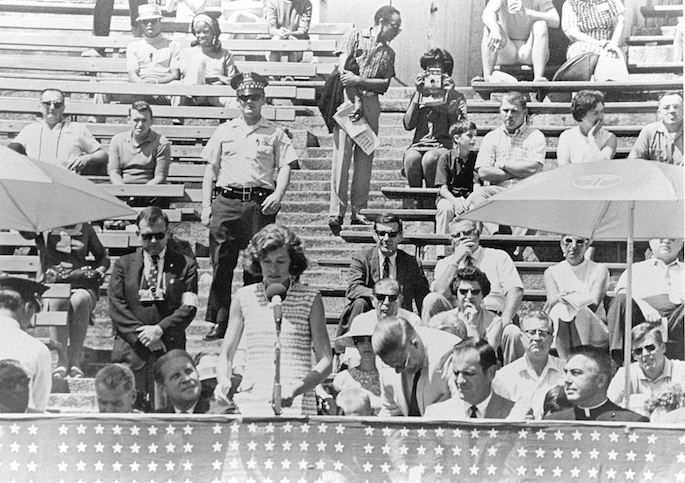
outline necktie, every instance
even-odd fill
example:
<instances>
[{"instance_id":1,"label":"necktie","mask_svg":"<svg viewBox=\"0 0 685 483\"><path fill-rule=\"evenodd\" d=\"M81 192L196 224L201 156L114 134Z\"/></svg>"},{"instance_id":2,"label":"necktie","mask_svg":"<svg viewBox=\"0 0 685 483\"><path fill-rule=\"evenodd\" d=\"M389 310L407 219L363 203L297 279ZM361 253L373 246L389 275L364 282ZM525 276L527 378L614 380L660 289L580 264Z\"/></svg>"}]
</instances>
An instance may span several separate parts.
<instances>
[{"instance_id":1,"label":"necktie","mask_svg":"<svg viewBox=\"0 0 685 483\"><path fill-rule=\"evenodd\" d=\"M478 418L478 414L477 412L478 410L476 406L474 405L472 405L469 410L469 418L477 419Z\"/></svg>"},{"instance_id":2,"label":"necktie","mask_svg":"<svg viewBox=\"0 0 685 483\"><path fill-rule=\"evenodd\" d=\"M415 373L412 388L411 394L409 402L408 412L408 416L414 416L416 417L421 416L420 409L418 404L417 395L417 387L421 372L421 369Z\"/></svg>"},{"instance_id":3,"label":"necktie","mask_svg":"<svg viewBox=\"0 0 685 483\"><path fill-rule=\"evenodd\" d=\"M159 273L158 274L158 269L159 255L151 255L151 264L148 283L150 288L157 288L158 277Z\"/></svg>"},{"instance_id":4,"label":"necktie","mask_svg":"<svg viewBox=\"0 0 685 483\"><path fill-rule=\"evenodd\" d=\"M390 262L389 258L385 257L383 265L383 278L389 278L390 276Z\"/></svg>"},{"instance_id":5,"label":"necktie","mask_svg":"<svg viewBox=\"0 0 685 483\"><path fill-rule=\"evenodd\" d=\"M467 267L474 267L474 261L473 257L469 256L467 256L464 261L464 266Z\"/></svg>"}]
</instances>

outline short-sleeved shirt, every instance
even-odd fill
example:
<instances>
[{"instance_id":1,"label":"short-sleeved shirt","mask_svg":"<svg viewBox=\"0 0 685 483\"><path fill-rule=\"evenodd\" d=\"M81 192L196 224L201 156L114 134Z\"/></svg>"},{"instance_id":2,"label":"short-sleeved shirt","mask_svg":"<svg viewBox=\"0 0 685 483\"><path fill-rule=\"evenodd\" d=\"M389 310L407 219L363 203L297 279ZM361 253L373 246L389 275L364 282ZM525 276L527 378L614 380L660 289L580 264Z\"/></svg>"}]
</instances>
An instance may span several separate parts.
<instances>
[{"instance_id":1,"label":"short-sleeved shirt","mask_svg":"<svg viewBox=\"0 0 685 483\"><path fill-rule=\"evenodd\" d=\"M262 117L254 126L248 126L242 116L220 125L212 135L202 153L202 158L213 166L220 165L220 171L216 183L216 187L261 187L271 189L275 189L275 179L278 169L297 160L297 154L289 137L284 131Z\"/></svg>"},{"instance_id":2,"label":"short-sleeved shirt","mask_svg":"<svg viewBox=\"0 0 685 483\"><path fill-rule=\"evenodd\" d=\"M218 77L219 75L231 78L239 72L235 64L233 54L224 48L217 52L212 52L210 56L199 47L190 47L182 50L180 56L180 70L183 78L186 84L205 84L204 79ZM199 81L201 76L202 82Z\"/></svg>"},{"instance_id":3,"label":"short-sleeved shirt","mask_svg":"<svg viewBox=\"0 0 685 483\"><path fill-rule=\"evenodd\" d=\"M132 42L128 45L126 51L127 71L138 71L138 75L142 78L152 78L159 79L170 74L172 69L180 69L180 58L181 46L179 42L164 38L161 34L153 39L145 38Z\"/></svg>"},{"instance_id":4,"label":"short-sleeved shirt","mask_svg":"<svg viewBox=\"0 0 685 483\"><path fill-rule=\"evenodd\" d=\"M608 270L605 265L589 260L585 260L576 266L572 266L567 260L561 262L548 268L548 272L556 284L558 289L559 293L579 293L589 297L591 293L592 288L597 280L604 274L606 274L603 292L607 291L609 284ZM599 304L596 314L600 317L604 317L605 313L603 304Z\"/></svg>"},{"instance_id":5,"label":"short-sleeved shirt","mask_svg":"<svg viewBox=\"0 0 685 483\"><path fill-rule=\"evenodd\" d=\"M462 196L466 196L473 191L474 179L474 172L476 157L476 153L472 151L465 158L460 156L458 148L454 148L447 153L441 155L438 161L435 180L435 186L440 186L447 185L450 192L457 197Z\"/></svg>"},{"instance_id":6,"label":"short-sleeved shirt","mask_svg":"<svg viewBox=\"0 0 685 483\"><path fill-rule=\"evenodd\" d=\"M542 132L524 124L513 133L509 133L503 125L493 130L484 137L476 160L476 169L487 167L493 167L498 160L504 160L508 162L518 163L534 161L538 164L538 172L542 170L546 153L546 138ZM497 184L502 187L508 187L518 182L521 178L511 178Z\"/></svg>"},{"instance_id":7,"label":"short-sleeved shirt","mask_svg":"<svg viewBox=\"0 0 685 483\"><path fill-rule=\"evenodd\" d=\"M43 121L30 124L24 127L14 141L20 144L25 148L27 156L51 164L65 168L77 157L86 154L92 154L100 148L100 144L93 136L86 126L80 123L65 120L55 125L52 129Z\"/></svg>"},{"instance_id":8,"label":"short-sleeved shirt","mask_svg":"<svg viewBox=\"0 0 685 483\"><path fill-rule=\"evenodd\" d=\"M682 128L672 136L667 130L662 121L649 124L642 129L629 155L630 158L637 158L662 162L670 164L683 165L683 130Z\"/></svg>"},{"instance_id":9,"label":"short-sleeved shirt","mask_svg":"<svg viewBox=\"0 0 685 483\"><path fill-rule=\"evenodd\" d=\"M453 123L466 116L467 109L465 97L462 93L454 89L449 89L447 93L446 103L442 105L433 107L425 107L419 110L417 122L412 146L426 146L437 147L441 146L450 149L452 146L452 140L449 134L449 128Z\"/></svg>"},{"instance_id":10,"label":"short-sleeved shirt","mask_svg":"<svg viewBox=\"0 0 685 483\"><path fill-rule=\"evenodd\" d=\"M590 156L590 152L589 145L590 141L588 137L581 132L580 127L577 126L566 130L559 136L557 151L562 152L569 153L569 160L571 164L589 162L598 160ZM595 135L595 141L600 150L607 146L610 140L616 137L615 135L601 127ZM567 164L558 158L558 165Z\"/></svg>"},{"instance_id":11,"label":"short-sleeved shirt","mask_svg":"<svg viewBox=\"0 0 685 483\"><path fill-rule=\"evenodd\" d=\"M374 78L387 79L395 76L395 51L385 42L378 42L371 33L371 29L352 29L343 36L337 48L336 55L344 54L354 56L359 67L359 75L364 78Z\"/></svg>"},{"instance_id":12,"label":"short-sleeved shirt","mask_svg":"<svg viewBox=\"0 0 685 483\"><path fill-rule=\"evenodd\" d=\"M643 298L657 295L666 294L671 295L674 300L680 300L680 304L685 298L685 265L681 262L677 260L668 265L656 258L653 257L645 261L634 263L632 267L632 296L638 298ZM618 293L622 291L625 292L627 283L627 273L623 272L616 284L615 291Z\"/></svg>"},{"instance_id":13,"label":"short-sleeved shirt","mask_svg":"<svg viewBox=\"0 0 685 483\"><path fill-rule=\"evenodd\" d=\"M562 22L562 28L565 33L570 28L577 28L581 32L597 40L611 40L614 31L613 20L616 16L625 12L625 8L619 0L567 0L567 8L563 9ZM603 48L599 45L582 41L576 41L569 46L566 58L570 59L584 52L602 53Z\"/></svg>"},{"instance_id":14,"label":"short-sleeved shirt","mask_svg":"<svg viewBox=\"0 0 685 483\"><path fill-rule=\"evenodd\" d=\"M500 0L501 5L498 13L498 17L506 33L511 40L519 40L523 41L529 38L534 20L526 15L513 15L509 14L507 6L507 0ZM522 0L522 8L542 12L546 12L555 9L552 0Z\"/></svg>"},{"instance_id":15,"label":"short-sleeved shirt","mask_svg":"<svg viewBox=\"0 0 685 483\"><path fill-rule=\"evenodd\" d=\"M110 145L108 168L108 172L114 170L120 173L125 184L144 184L158 176L162 176L166 179L169 167L171 150L171 144L164 136L150 130L147 137L138 144L133 137L131 131L116 134L111 140Z\"/></svg>"}]
</instances>

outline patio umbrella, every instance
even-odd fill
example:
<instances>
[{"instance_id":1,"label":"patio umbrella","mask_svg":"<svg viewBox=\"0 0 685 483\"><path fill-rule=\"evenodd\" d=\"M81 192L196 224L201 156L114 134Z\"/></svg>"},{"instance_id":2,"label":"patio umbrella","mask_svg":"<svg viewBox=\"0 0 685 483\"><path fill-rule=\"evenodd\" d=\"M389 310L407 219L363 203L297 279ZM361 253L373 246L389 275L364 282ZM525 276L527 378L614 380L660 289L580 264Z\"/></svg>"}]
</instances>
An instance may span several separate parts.
<instances>
[{"instance_id":1,"label":"patio umbrella","mask_svg":"<svg viewBox=\"0 0 685 483\"><path fill-rule=\"evenodd\" d=\"M564 234L570 234L598 240L627 239L627 279L626 298L632 300L632 279L633 241L660 238L682 239L684 235L683 183L684 171L682 167L657 162L632 159L624 159L567 165L531 176L491 198L485 203L464 214L463 218ZM626 311L626 334L624 338L624 363L626 379L626 402L629 396L630 380L629 376L632 318L632 304L628 303Z\"/></svg>"},{"instance_id":2,"label":"patio umbrella","mask_svg":"<svg viewBox=\"0 0 685 483\"><path fill-rule=\"evenodd\" d=\"M0 146L0 229L40 232L54 228L83 222L127 216L136 213L130 207L107 193L87 179L58 167L29 158L10 149Z\"/></svg>"}]
</instances>

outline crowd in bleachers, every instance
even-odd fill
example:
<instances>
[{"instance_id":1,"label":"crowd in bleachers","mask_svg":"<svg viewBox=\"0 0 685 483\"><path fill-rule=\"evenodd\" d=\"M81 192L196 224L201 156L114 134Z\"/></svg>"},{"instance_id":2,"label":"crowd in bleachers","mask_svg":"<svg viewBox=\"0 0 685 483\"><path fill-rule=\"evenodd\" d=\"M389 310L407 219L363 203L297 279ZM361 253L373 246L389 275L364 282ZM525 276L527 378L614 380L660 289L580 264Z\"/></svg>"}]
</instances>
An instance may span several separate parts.
<instances>
[{"instance_id":1,"label":"crowd in bleachers","mask_svg":"<svg viewBox=\"0 0 685 483\"><path fill-rule=\"evenodd\" d=\"M480 246L480 237L506 228L458 218L492 196L543 170L547 144L543 132L528 126L527 95L513 91L502 96L499 111L502 124L487 134L475 154L476 124L469 122L465 98L450 79L454 61L445 49L430 49L420 60L421 71L404 117L404 128L416 133L402 160L409 187L438 187L436 232L450 235L452 250L440 251L432 286L415 258L398 249L404 232L401 219L389 213L371 221L361 211L367 207L374 155L340 124L334 125L329 228L338 235L347 209L350 165L355 164L350 195L352 223L373 229L375 246L353 255L345 308L331 349L321 294L299 280L309 264L297 233L275 222L298 157L288 133L261 116L268 79L253 72L238 72L231 53L221 47L219 22L193 3L180 2L192 11L191 29L197 44L185 50L161 33L162 13L157 5L139 5L136 18L143 37L126 48L130 83L224 84L234 88L238 98L119 96L116 100L130 105L131 130L114 136L107 154L86 127L65 117L65 94L54 88L40 93L41 121L26 126L10 146L32 157L80 173L92 164L106 163L111 184L164 184L168 178L171 143L153 129L152 104L238 106L241 116L219 126L203 149L202 223L208 227L213 277L205 319L215 324L205 340L223 339L222 351L207 376L199 370L204 363L186 353L186 329L198 312L198 263L170 242L169 220L156 201L145 197L129 201L142 209L134 225L142 248L115 261L107 290L115 338L111 365L99 371L95 384L100 412L239 413L245 415L308 415L323 414L411 416L443 420L492 418L643 421L663 417L659 397L685 383L683 317L685 283L680 255L684 240L652 239L648 259L634 264L631 388L626 392L622 353L626 311L625 274L618 281L615 297L608 302L608 268L592 259L592 240L571 234L559 235L564 260L545 271L546 310L521 312L524 287L510 253ZM69 325L54 329L59 348L57 366L53 369L43 346L27 340L24 332L40 307L44 285L10 277L0 277L0 322L9 334L0 348L0 412L45 411L50 381L84 377L81 367L83 344L109 260L90 223L29 235L36 239L42 269L37 281L70 282L73 296L59 310L69 311ZM483 16L483 76L490 81L495 64L532 63L536 80L542 81L549 52L547 29L561 25L572 43L567 56L618 51L622 38L623 5L617 0L600 13L583 0L568 0L560 19L550 0L490 0ZM390 5L376 11L372 28L350 30L339 43L339 79L344 102L352 104L351 118L377 135L381 108L379 98L395 75L395 54L389 44L401 31L401 13ZM570 110L578 125L559 136L557 165L613 159L617 138L604 128L604 95L594 89L576 93ZM658 121L643 127L629 157L683 165L683 94L669 91L659 97ZM307 38L311 3L271 1L266 8L271 38ZM243 250L246 286L232 294L233 274ZM512 234L525 234L526 228L510 227ZM98 95L96 103L115 100Z\"/></svg>"}]
</instances>

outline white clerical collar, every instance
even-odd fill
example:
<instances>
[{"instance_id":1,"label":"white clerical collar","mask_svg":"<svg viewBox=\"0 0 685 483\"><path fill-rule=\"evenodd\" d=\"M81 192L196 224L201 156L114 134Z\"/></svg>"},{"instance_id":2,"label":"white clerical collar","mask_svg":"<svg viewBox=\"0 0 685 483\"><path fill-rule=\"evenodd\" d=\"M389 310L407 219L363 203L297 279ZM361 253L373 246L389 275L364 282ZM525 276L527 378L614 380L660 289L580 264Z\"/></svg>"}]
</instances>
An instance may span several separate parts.
<instances>
[{"instance_id":1,"label":"white clerical collar","mask_svg":"<svg viewBox=\"0 0 685 483\"><path fill-rule=\"evenodd\" d=\"M609 399L605 399L603 402L597 405L589 407L586 407L576 406L583 411L586 417L591 417L591 411L600 407L604 405L608 400Z\"/></svg>"}]
</instances>

